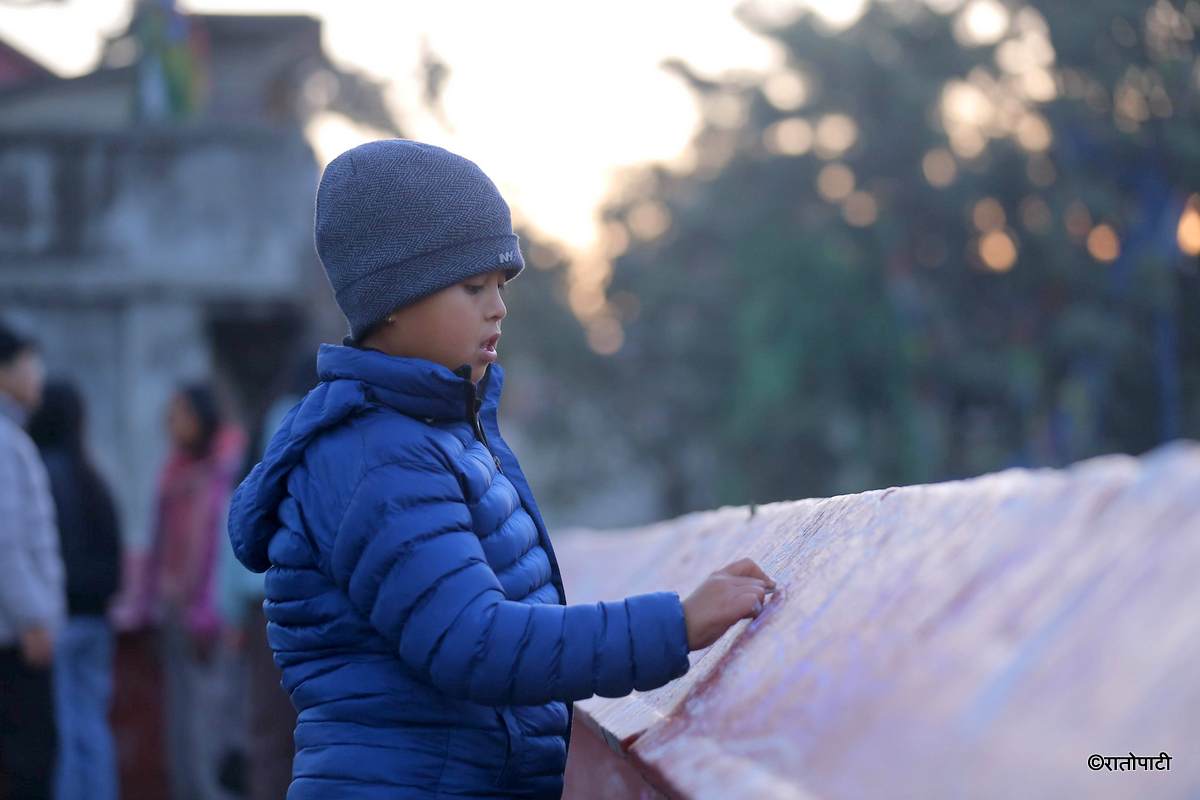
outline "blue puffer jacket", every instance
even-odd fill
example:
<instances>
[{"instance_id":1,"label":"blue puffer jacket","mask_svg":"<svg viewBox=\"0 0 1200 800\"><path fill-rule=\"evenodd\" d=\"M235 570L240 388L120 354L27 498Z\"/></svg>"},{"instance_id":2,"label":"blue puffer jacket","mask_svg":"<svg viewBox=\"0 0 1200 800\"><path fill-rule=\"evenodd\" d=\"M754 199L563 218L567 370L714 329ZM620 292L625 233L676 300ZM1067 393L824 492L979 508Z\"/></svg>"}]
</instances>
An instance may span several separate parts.
<instances>
[{"instance_id":1,"label":"blue puffer jacket","mask_svg":"<svg viewBox=\"0 0 1200 800\"><path fill-rule=\"evenodd\" d=\"M574 700L598 694L609 698L658 687L687 672L689 664L682 604L675 592L655 592L612 602L568 606L549 537L520 466L496 426L504 372L494 363L477 388L466 376L429 361L325 344L318 353L319 384L286 416L263 458L233 496L228 527L237 558L253 571L265 571L268 638L299 716L290 800L342 798L560 797Z\"/></svg>"}]
</instances>

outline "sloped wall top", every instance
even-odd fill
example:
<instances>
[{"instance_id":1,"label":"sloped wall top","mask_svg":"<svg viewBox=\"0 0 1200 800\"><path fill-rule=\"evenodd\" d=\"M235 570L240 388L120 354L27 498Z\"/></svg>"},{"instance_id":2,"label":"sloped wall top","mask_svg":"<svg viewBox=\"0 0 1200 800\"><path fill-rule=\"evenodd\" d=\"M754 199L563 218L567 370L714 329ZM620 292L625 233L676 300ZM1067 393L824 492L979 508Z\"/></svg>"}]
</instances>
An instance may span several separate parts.
<instances>
[{"instance_id":1,"label":"sloped wall top","mask_svg":"<svg viewBox=\"0 0 1200 800\"><path fill-rule=\"evenodd\" d=\"M690 673L659 690L617 699L595 697L576 704L577 716L654 785L671 796L692 798L1197 797L1200 789L1200 444L1178 442L1141 457L1105 456L1062 470L1012 470L968 480L745 508L723 508L624 532L574 531L555 537L570 602L580 603L670 588L686 598L709 573L744 555L756 560L780 585L757 620L740 622L708 650L692 652ZM1092 757L1171 756L1153 769L1089 768Z\"/></svg>"}]
</instances>

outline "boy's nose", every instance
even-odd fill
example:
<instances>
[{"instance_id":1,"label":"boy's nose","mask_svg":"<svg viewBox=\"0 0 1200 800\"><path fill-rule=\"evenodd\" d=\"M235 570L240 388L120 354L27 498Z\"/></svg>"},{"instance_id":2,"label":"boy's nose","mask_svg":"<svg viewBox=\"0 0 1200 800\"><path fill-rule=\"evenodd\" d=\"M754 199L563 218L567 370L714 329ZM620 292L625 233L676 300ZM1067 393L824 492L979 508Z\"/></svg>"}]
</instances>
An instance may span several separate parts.
<instances>
[{"instance_id":1,"label":"boy's nose","mask_svg":"<svg viewBox=\"0 0 1200 800\"><path fill-rule=\"evenodd\" d=\"M497 290L494 296L495 298L495 302L492 316L498 321L503 319L506 315L507 311L506 306L498 290Z\"/></svg>"}]
</instances>

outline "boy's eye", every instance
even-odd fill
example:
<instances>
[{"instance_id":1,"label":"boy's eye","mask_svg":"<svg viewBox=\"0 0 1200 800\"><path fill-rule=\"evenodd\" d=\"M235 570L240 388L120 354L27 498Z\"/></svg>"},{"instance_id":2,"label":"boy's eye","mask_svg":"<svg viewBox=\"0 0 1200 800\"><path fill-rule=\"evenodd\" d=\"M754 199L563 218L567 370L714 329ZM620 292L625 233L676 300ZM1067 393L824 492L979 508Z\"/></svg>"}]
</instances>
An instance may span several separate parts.
<instances>
[{"instance_id":1,"label":"boy's eye","mask_svg":"<svg viewBox=\"0 0 1200 800\"><path fill-rule=\"evenodd\" d=\"M486 284L464 284L464 286L470 294L476 294L486 288ZM504 292L506 288L506 282L497 283L497 287L499 291Z\"/></svg>"}]
</instances>

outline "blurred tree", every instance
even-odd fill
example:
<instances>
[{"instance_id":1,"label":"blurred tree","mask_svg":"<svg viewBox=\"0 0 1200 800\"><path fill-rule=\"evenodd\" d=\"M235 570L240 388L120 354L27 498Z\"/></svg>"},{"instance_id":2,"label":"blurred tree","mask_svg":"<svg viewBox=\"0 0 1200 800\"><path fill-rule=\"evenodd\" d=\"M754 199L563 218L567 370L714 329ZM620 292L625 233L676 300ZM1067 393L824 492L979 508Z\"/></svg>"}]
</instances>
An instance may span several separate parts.
<instances>
[{"instance_id":1,"label":"blurred tree","mask_svg":"<svg viewBox=\"0 0 1200 800\"><path fill-rule=\"evenodd\" d=\"M519 232L527 267L506 292L507 319L503 323L502 362L507 373L515 377L504 387L504 429L530 474L545 514L551 520L574 517L572 510L587 502L604 475L616 473L622 468L621 459L606 452L606 444L612 440L611 421L605 418L597 398L610 388L603 385L607 371L603 359L588 348L583 327L570 311L566 296L569 256L536 232L522 227Z\"/></svg>"},{"instance_id":2,"label":"blurred tree","mask_svg":"<svg viewBox=\"0 0 1200 800\"><path fill-rule=\"evenodd\" d=\"M742 21L785 47L787 68L760 81L702 78L677 61L667 65L691 86L706 119L693 144L695 168L681 172L650 166L635 189L606 209L610 230L629 247L616 259L605 313L619 320L623 344L599 369L612 426L663 469L666 513L711 506L853 492L888 485L948 479L1016 465L1058 465L1106 451L1140 452L1176 436L1200 437L1200 289L1194 257L1181 254L1175 231L1189 193L1200 189L1197 91L1200 72L1194 29L1200 22L1200 3L1105 1L1088 5L974 0L946 15L917 0L877 2L850 28L834 33L812 16L770 25L745 6ZM637 315L624 314L617 298L636 298Z\"/></svg>"}]
</instances>

